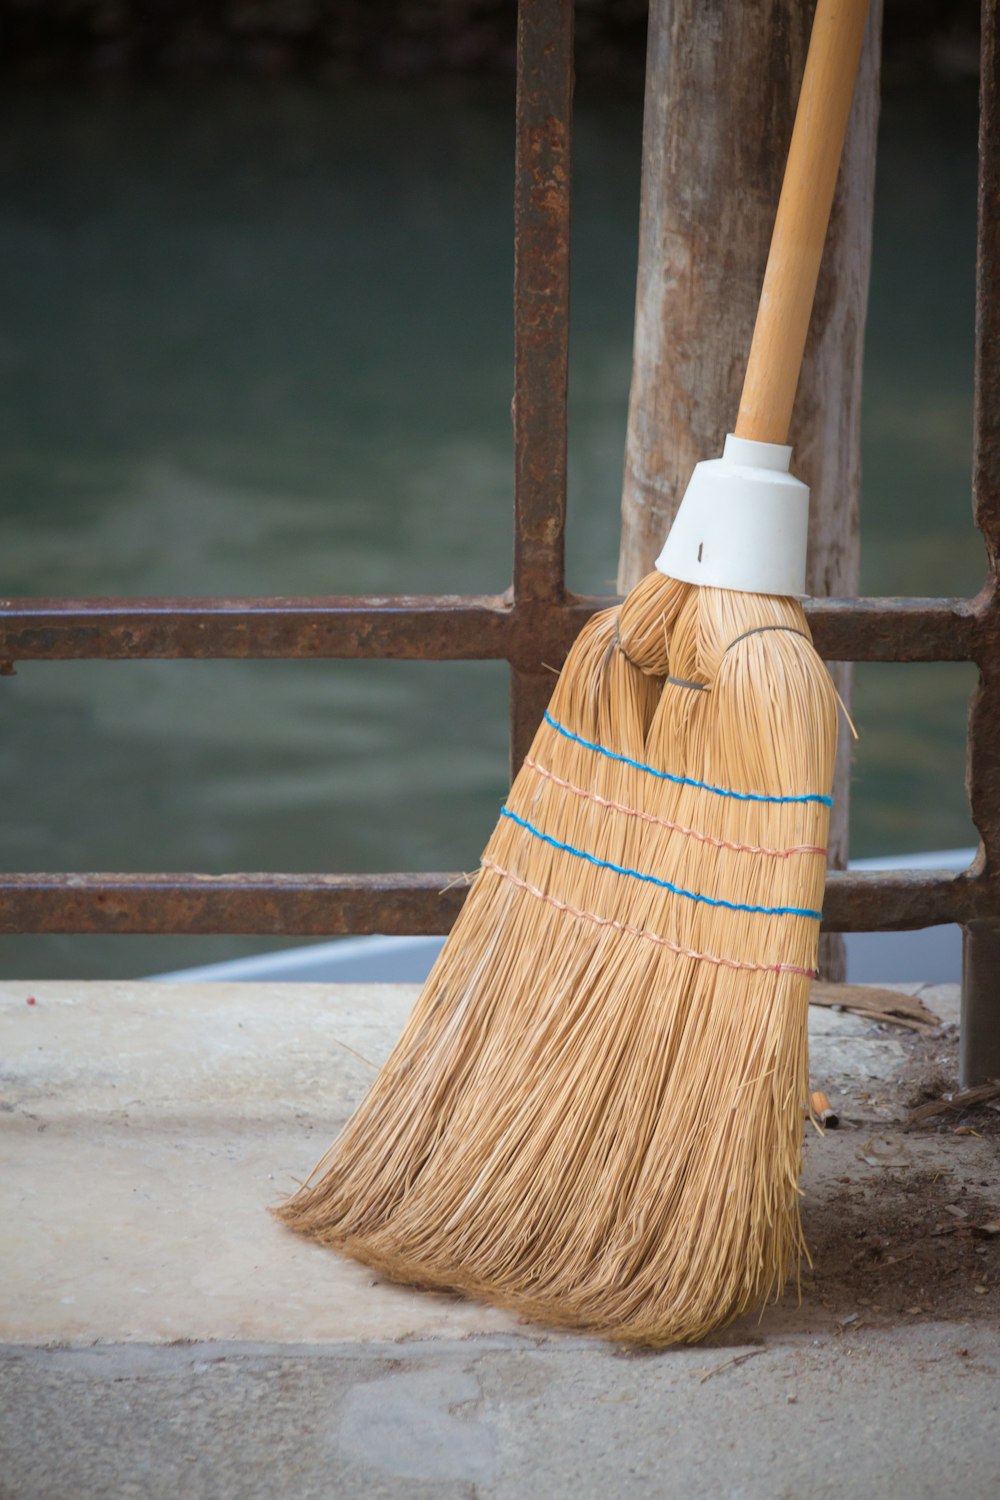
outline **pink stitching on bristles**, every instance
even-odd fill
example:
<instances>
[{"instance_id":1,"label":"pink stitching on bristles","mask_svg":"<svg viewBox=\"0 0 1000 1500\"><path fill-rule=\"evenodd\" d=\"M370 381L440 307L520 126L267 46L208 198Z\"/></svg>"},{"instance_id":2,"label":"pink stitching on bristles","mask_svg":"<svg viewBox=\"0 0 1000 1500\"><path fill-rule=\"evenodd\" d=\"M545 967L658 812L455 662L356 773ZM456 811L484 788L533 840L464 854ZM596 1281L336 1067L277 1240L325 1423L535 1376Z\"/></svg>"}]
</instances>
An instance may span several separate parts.
<instances>
[{"instance_id":1,"label":"pink stitching on bristles","mask_svg":"<svg viewBox=\"0 0 1000 1500\"><path fill-rule=\"evenodd\" d=\"M647 930L637 928L610 918L603 918L560 901L507 870L491 859L484 857L481 862L482 867L490 870L554 908L601 927L607 927L639 937L666 948L670 951L693 960L706 962L718 966L742 971L776 973L790 973L813 979L817 978L817 971L790 964L759 964L716 956L686 948Z\"/></svg>"},{"instance_id":2,"label":"pink stitching on bristles","mask_svg":"<svg viewBox=\"0 0 1000 1500\"><path fill-rule=\"evenodd\" d=\"M796 854L813 854L825 856L828 852L825 847L804 845L781 849L750 845L723 840L697 831L675 822L640 811L588 791L562 778L530 757L526 757L523 764L560 787L597 804L649 823L657 825L719 848L783 859Z\"/></svg>"}]
</instances>

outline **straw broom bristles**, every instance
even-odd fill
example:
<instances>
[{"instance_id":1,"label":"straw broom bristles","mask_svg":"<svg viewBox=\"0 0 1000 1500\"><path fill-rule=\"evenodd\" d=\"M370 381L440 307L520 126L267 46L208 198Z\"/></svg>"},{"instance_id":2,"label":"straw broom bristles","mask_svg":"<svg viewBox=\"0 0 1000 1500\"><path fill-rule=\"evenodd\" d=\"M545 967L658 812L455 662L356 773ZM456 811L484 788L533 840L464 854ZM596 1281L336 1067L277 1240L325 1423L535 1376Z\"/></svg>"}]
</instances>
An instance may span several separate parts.
<instances>
[{"instance_id":1,"label":"straw broom bristles","mask_svg":"<svg viewBox=\"0 0 1000 1500\"><path fill-rule=\"evenodd\" d=\"M816 915L822 896L836 725L836 695L795 600L689 586L654 574L582 632L483 859L482 869L398 1044L361 1105L304 1187L276 1212L292 1226L407 1283L462 1290L544 1321L653 1344L693 1339L780 1291L803 1247L798 1208L803 1099L807 1097L806 1012L818 941Z\"/></svg>"}]
</instances>

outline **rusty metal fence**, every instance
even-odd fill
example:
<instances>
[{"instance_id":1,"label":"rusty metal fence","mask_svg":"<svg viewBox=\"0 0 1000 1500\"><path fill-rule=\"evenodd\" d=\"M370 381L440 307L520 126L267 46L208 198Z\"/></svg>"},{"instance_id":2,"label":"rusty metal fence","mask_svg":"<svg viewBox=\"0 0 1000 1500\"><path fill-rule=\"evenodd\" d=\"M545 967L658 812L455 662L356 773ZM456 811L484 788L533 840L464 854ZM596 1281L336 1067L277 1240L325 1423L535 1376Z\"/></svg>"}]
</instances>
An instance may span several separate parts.
<instances>
[{"instance_id":1,"label":"rusty metal fence","mask_svg":"<svg viewBox=\"0 0 1000 1500\"><path fill-rule=\"evenodd\" d=\"M512 585L503 595L204 599L17 599L0 601L0 676L18 661L84 659L501 659L510 663L510 760L519 765L552 689L545 663L560 662L590 613L614 601L569 594L564 580L573 10L571 0L521 0L518 25L515 194L514 555ZM1000 1075L1000 498L1000 79L997 8L987 0L983 7L979 183L973 512L988 554L988 578L976 598L822 599L808 607L818 649L829 661L973 661L980 675L970 706L967 769L968 795L982 847L973 866L964 872L830 873L824 925L834 931L900 930L957 922L964 932L961 1068L965 1083ZM451 873L385 874L0 874L0 933L108 933L306 935L441 933L450 927L465 895Z\"/></svg>"}]
</instances>

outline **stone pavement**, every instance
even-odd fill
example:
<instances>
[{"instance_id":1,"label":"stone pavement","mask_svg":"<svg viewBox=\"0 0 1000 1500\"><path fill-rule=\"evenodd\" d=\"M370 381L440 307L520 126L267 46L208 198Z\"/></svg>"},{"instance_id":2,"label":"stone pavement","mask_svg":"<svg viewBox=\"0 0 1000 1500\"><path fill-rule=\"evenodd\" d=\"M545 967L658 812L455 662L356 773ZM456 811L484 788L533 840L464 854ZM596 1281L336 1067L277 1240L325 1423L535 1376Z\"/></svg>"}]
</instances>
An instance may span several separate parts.
<instances>
[{"instance_id":1,"label":"stone pavement","mask_svg":"<svg viewBox=\"0 0 1000 1500\"><path fill-rule=\"evenodd\" d=\"M360 1497L683 1496L687 1500L979 1499L1000 1492L1000 1244L981 1227L998 1218L996 1116L904 1132L904 1096L928 1081L937 1089L953 1065L956 994L943 988L920 992L944 1026L926 1037L825 1008L811 1011L812 1074L843 1114L843 1128L807 1139L804 1209L816 1270L761 1319L743 1319L700 1347L641 1353L542 1329L461 1299L409 1292L286 1232L264 1212L314 1163L362 1092L396 1036L416 992L405 986L88 984L0 984L0 1233L3 1279L0 1295L0 1497L21 1500L105 1497Z\"/></svg>"}]
</instances>

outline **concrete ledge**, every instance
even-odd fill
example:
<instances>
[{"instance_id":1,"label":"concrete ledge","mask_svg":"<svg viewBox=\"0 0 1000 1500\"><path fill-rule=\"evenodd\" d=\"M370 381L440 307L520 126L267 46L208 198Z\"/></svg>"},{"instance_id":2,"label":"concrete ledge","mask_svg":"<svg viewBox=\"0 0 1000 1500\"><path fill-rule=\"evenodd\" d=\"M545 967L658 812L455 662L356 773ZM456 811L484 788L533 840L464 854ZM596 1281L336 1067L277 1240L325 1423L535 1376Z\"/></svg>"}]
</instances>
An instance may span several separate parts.
<instances>
[{"instance_id":1,"label":"concrete ledge","mask_svg":"<svg viewBox=\"0 0 1000 1500\"><path fill-rule=\"evenodd\" d=\"M371 1272L292 1235L266 1213L312 1166L360 1098L373 1071L355 1053L380 1063L388 1053L416 994L413 987L60 983L0 985L0 1054L3 1058L2 1187L5 1288L0 1307L0 1339L18 1342L215 1339L309 1342L466 1335L516 1327L504 1314L455 1299L420 1295L374 1280Z\"/></svg>"},{"instance_id":2,"label":"concrete ledge","mask_svg":"<svg viewBox=\"0 0 1000 1500\"><path fill-rule=\"evenodd\" d=\"M2 1154L6 1286L0 1309L0 1340L28 1343L109 1341L258 1340L289 1343L463 1336L511 1331L520 1326L510 1315L458 1299L415 1293L376 1280L371 1272L290 1234L265 1213L312 1165L346 1119L397 1036L417 991L413 986L361 986L57 982L32 985L0 984L0 1052L3 1057ZM831 1010L811 1011L812 1073L825 1089L863 1088L872 1120L878 1122L877 1094L903 1065L907 1034ZM806 1188L838 1164L836 1139L828 1136L829 1151L807 1153ZM924 994L939 1016L954 1014L955 990L943 986Z\"/></svg>"}]
</instances>

